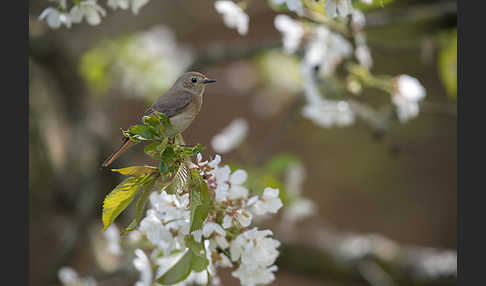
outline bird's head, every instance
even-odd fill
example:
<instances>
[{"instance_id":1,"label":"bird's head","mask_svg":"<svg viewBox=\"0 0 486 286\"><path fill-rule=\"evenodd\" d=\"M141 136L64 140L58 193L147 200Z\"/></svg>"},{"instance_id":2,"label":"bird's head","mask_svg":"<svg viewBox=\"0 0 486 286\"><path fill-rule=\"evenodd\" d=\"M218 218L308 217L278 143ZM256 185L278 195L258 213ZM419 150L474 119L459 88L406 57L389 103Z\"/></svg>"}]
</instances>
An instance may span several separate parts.
<instances>
[{"instance_id":1,"label":"bird's head","mask_svg":"<svg viewBox=\"0 0 486 286\"><path fill-rule=\"evenodd\" d=\"M186 72L178 78L174 85L174 88L190 90L192 92L198 94L204 91L204 87L209 83L216 82L216 81L208 78L204 75L198 72Z\"/></svg>"}]
</instances>

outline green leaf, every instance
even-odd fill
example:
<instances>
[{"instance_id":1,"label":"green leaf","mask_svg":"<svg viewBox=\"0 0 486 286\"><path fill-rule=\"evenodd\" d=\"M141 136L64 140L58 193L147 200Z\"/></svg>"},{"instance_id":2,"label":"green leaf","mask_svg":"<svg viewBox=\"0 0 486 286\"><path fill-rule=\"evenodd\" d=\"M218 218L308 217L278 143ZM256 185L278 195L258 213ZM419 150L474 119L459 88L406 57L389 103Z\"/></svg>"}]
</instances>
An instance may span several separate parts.
<instances>
[{"instance_id":1,"label":"green leaf","mask_svg":"<svg viewBox=\"0 0 486 286\"><path fill-rule=\"evenodd\" d=\"M102 219L104 226L103 230L104 232L119 215L130 203L133 199L137 193L138 189L142 186L142 181L147 177L130 177L126 179L112 190L106 197L103 203Z\"/></svg>"},{"instance_id":2,"label":"green leaf","mask_svg":"<svg viewBox=\"0 0 486 286\"><path fill-rule=\"evenodd\" d=\"M168 166L163 162L165 161L160 161L159 164L158 168L160 172L160 173L164 173L167 172L168 168Z\"/></svg>"},{"instance_id":3,"label":"green leaf","mask_svg":"<svg viewBox=\"0 0 486 286\"><path fill-rule=\"evenodd\" d=\"M181 163L174 177L170 183L164 188L169 194L180 193L186 188L188 182L189 174L189 169L185 163Z\"/></svg>"},{"instance_id":4,"label":"green leaf","mask_svg":"<svg viewBox=\"0 0 486 286\"><path fill-rule=\"evenodd\" d=\"M202 225L208 214L210 205L210 198L207 184L196 172L195 176L193 172L192 177L192 181L190 195L190 232L196 230L201 229Z\"/></svg>"},{"instance_id":5,"label":"green leaf","mask_svg":"<svg viewBox=\"0 0 486 286\"><path fill-rule=\"evenodd\" d=\"M167 146L161 156L162 161L166 162L166 163L171 161L175 156L176 154L172 146Z\"/></svg>"},{"instance_id":6,"label":"green leaf","mask_svg":"<svg viewBox=\"0 0 486 286\"><path fill-rule=\"evenodd\" d=\"M128 131L130 137L133 137L139 140L145 141L154 139L153 133L150 129L149 126L141 125L134 125L136 126L131 126Z\"/></svg>"},{"instance_id":7,"label":"green leaf","mask_svg":"<svg viewBox=\"0 0 486 286\"><path fill-rule=\"evenodd\" d=\"M191 262L192 267L191 267L193 271L200 272L206 270L207 266L209 265L209 261L206 257L206 253L205 249L203 245L203 241L199 243L199 242L195 241L194 237L191 235L189 235L185 237L185 241L186 247L187 247L192 251L193 255Z\"/></svg>"},{"instance_id":8,"label":"green leaf","mask_svg":"<svg viewBox=\"0 0 486 286\"><path fill-rule=\"evenodd\" d=\"M158 147L161 143L157 142L150 144L145 147L144 149L144 153L150 156L154 156L152 157L158 156L159 152L157 149Z\"/></svg>"},{"instance_id":9,"label":"green leaf","mask_svg":"<svg viewBox=\"0 0 486 286\"><path fill-rule=\"evenodd\" d=\"M376 9L384 8L386 4L389 4L393 2L395 0L372 0L374 1L370 4L365 3L361 1L356 1L353 3L353 7L362 11L366 11Z\"/></svg>"},{"instance_id":10,"label":"green leaf","mask_svg":"<svg viewBox=\"0 0 486 286\"><path fill-rule=\"evenodd\" d=\"M324 4L325 0L303 0L303 4L310 10L311 10L320 14L325 14Z\"/></svg>"},{"instance_id":11,"label":"green leaf","mask_svg":"<svg viewBox=\"0 0 486 286\"><path fill-rule=\"evenodd\" d=\"M152 115L144 116L142 120L144 124L152 126L158 128L160 127L160 121L155 115L151 114Z\"/></svg>"},{"instance_id":12,"label":"green leaf","mask_svg":"<svg viewBox=\"0 0 486 286\"><path fill-rule=\"evenodd\" d=\"M206 270L207 266L209 265L209 261L206 257L194 255L194 253L193 253L191 261L191 266L192 270L196 272L200 272Z\"/></svg>"},{"instance_id":13,"label":"green leaf","mask_svg":"<svg viewBox=\"0 0 486 286\"><path fill-rule=\"evenodd\" d=\"M156 180L157 180L158 176L154 176L148 181L143 185L143 190L136 204L136 215L135 217L127 228L121 233L122 235L133 230L137 227L143 216L143 214L146 204L151 193Z\"/></svg>"},{"instance_id":14,"label":"green leaf","mask_svg":"<svg viewBox=\"0 0 486 286\"><path fill-rule=\"evenodd\" d=\"M173 131L173 127L169 119L165 114L155 111L155 114L160 118L160 122L161 122L163 127L168 130Z\"/></svg>"},{"instance_id":15,"label":"green leaf","mask_svg":"<svg viewBox=\"0 0 486 286\"><path fill-rule=\"evenodd\" d=\"M157 172L157 168L150 166L132 166L134 167L130 167L118 169L111 169L111 171L118 172L123 175L127 176L138 177L150 174Z\"/></svg>"},{"instance_id":16,"label":"green leaf","mask_svg":"<svg viewBox=\"0 0 486 286\"><path fill-rule=\"evenodd\" d=\"M172 267L157 280L158 283L165 284L174 284L179 282L185 279L190 274L192 267L192 263L193 253L188 248L184 255L175 263L173 267Z\"/></svg>"},{"instance_id":17,"label":"green leaf","mask_svg":"<svg viewBox=\"0 0 486 286\"><path fill-rule=\"evenodd\" d=\"M438 54L438 70L440 78L444 85L446 89L447 93L450 98L455 100L457 97L457 31L455 29L447 33L444 37L444 45L441 49Z\"/></svg>"}]
</instances>

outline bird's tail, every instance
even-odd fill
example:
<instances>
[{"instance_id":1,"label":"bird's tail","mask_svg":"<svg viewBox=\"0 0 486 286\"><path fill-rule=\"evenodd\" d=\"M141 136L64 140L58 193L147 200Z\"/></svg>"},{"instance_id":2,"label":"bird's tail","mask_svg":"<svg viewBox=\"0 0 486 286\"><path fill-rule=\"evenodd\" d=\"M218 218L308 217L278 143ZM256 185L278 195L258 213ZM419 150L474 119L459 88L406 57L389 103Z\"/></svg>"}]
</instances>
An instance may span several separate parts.
<instances>
[{"instance_id":1,"label":"bird's tail","mask_svg":"<svg viewBox=\"0 0 486 286\"><path fill-rule=\"evenodd\" d=\"M116 159L127 149L136 143L130 140L126 136L123 140L122 144L118 150L114 152L102 163L102 167L106 167L108 166Z\"/></svg>"}]
</instances>

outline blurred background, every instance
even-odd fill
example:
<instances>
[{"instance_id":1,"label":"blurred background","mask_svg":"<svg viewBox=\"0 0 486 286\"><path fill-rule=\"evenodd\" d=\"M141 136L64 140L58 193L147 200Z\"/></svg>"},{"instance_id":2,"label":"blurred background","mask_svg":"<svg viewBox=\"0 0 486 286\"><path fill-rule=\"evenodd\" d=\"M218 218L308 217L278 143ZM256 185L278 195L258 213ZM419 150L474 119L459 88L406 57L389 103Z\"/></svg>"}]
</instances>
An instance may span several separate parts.
<instances>
[{"instance_id":1,"label":"blurred background","mask_svg":"<svg viewBox=\"0 0 486 286\"><path fill-rule=\"evenodd\" d=\"M283 243L274 285L455 285L455 256L457 237L457 155L456 94L443 66L449 50L455 49L457 14L455 1L399 0L365 12L367 23L365 31L373 60L372 73L391 75L408 74L418 78L427 91L419 116L405 123L393 119L386 130L376 130L358 120L352 126L323 128L300 114L301 101L294 87L295 59L281 52L281 35L274 27L276 12L264 1L252 1L247 10L250 20L248 35L243 36L225 26L212 1L182 0L178 1L152 0L135 15L127 10L109 10L98 27L84 23L54 30L38 19L39 14L52 3L42 0L29 0L29 198L29 285L58 285L57 272L61 266L71 266L84 276L93 275L100 285L133 285L139 274L109 266L116 263L95 253L103 239L100 233L102 199L122 180L121 176L100 167L104 159L119 146L123 129L137 122L141 113L186 70L196 70L218 81L215 85L207 86L202 109L196 120L183 134L186 143L208 146L202 153L206 158L222 153L223 163L245 168L251 174L263 174L263 170L287 169L290 163L299 166L302 196L313 202L312 214L289 228L280 218L264 222ZM248 129L244 142L229 152L216 152L212 139L236 118L245 119ZM152 163L140 143L113 163L113 168ZM389 100L375 90L367 89L356 99L377 107ZM288 187L288 172L271 172L260 178L267 184ZM230 272L221 271L222 285L240 285ZM382 259L383 246L401 251L399 257ZM128 223L133 215L133 209L120 217L120 223Z\"/></svg>"}]
</instances>

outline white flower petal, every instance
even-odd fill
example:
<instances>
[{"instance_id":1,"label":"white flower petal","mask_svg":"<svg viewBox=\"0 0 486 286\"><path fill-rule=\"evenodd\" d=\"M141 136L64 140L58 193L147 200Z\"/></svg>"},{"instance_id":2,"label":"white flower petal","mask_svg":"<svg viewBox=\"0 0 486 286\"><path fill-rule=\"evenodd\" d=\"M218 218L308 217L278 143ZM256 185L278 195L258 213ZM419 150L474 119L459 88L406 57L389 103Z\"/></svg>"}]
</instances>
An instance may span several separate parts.
<instances>
[{"instance_id":1,"label":"white flower petal","mask_svg":"<svg viewBox=\"0 0 486 286\"><path fill-rule=\"evenodd\" d=\"M223 19L226 26L230 28L236 28L239 34L243 35L247 34L248 30L249 18L247 14L237 5L233 1L221 0L219 1L215 1L214 5L217 12L223 15Z\"/></svg>"},{"instance_id":2,"label":"white flower petal","mask_svg":"<svg viewBox=\"0 0 486 286\"><path fill-rule=\"evenodd\" d=\"M241 169L237 169L231 176L230 179L231 184L242 184L246 181L247 177L248 176L246 171Z\"/></svg>"}]
</instances>

